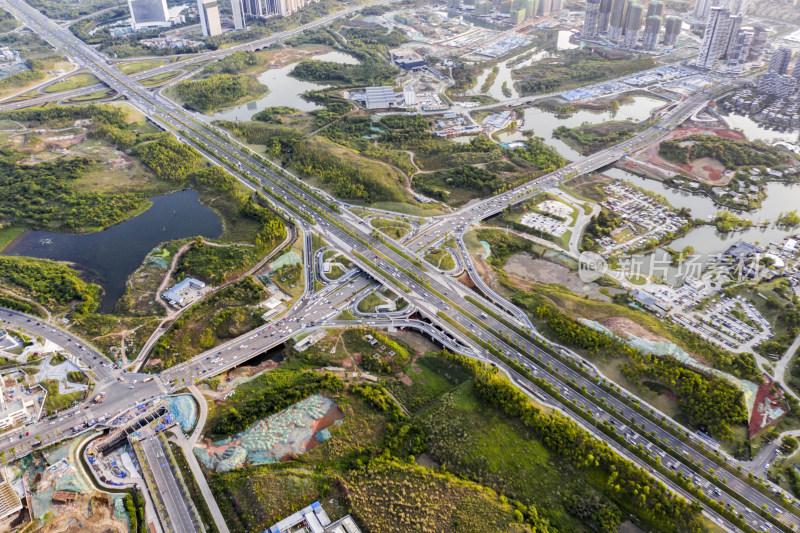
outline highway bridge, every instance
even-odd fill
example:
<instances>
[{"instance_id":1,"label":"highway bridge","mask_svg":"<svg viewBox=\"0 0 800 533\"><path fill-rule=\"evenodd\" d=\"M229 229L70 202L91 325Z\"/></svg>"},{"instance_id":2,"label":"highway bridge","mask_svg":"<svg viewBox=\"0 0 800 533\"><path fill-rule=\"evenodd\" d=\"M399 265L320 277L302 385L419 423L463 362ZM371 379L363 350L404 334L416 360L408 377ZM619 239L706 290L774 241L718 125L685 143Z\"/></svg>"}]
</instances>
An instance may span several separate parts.
<instances>
[{"instance_id":1,"label":"highway bridge","mask_svg":"<svg viewBox=\"0 0 800 533\"><path fill-rule=\"evenodd\" d=\"M331 198L291 178L277 168L256 157L210 125L199 121L175 104L160 97L152 98L147 90L109 65L101 55L24 3L4 4L25 21L32 29L87 68L156 123L233 174L247 186L268 195L275 209L297 222L302 232L314 231L338 249L348 254L370 278L401 292L423 318L455 342L459 352L488 361L507 373L522 390L556 407L594 435L610 444L620 455L649 470L649 459L655 457L690 479L708 495L747 517L748 524L758 528L798 526L796 511L762 493L759 489L731 474L726 484L719 487L716 478L721 467L708 453L693 445L674 423L661 421L662 415L650 407L638 408L616 394L609 383L563 357L558 346L543 347L520 324L516 314L473 292L446 275L426 269L406 246L373 237L369 227L353 214L337 205ZM274 336L261 328L233 342L214 349L227 363L211 368L207 376L239 363L311 326L296 313L305 313L307 318L324 317L331 305L306 294L302 304L293 310L294 324L287 320ZM555 187L561 180L587 171L602 158L588 165L580 162L502 195L493 203L482 204L483 211L454 214L446 223L458 230L462 223L535 193L534 188ZM135 389L137 398L166 392L168 382L196 376L199 369L186 364L164 372L146 388ZM639 444L647 452L635 452L622 446L577 414L576 409L590 414L625 440ZM700 94L676 107L660 126L668 128L705 101ZM554 394L546 392L505 362L505 358L519 363L553 386ZM619 146L623 153L641 143L650 142L660 133L650 130ZM780 521L751 512L763 505L780 510ZM675 492L696 499L669 477L653 472ZM736 529L728 519L703 504L705 512L725 527ZM489 343L505 357L500 359L485 349ZM637 427L627 425L636 418ZM611 162L615 154L605 154ZM36 430L47 430L38 424Z\"/></svg>"}]
</instances>

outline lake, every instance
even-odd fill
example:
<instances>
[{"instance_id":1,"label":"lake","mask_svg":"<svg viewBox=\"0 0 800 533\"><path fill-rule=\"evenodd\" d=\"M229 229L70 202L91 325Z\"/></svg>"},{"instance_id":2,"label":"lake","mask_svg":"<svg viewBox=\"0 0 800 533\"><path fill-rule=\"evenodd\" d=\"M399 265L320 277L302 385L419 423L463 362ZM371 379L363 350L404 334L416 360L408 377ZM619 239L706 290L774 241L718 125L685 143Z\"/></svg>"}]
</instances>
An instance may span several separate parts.
<instances>
[{"instance_id":1,"label":"lake","mask_svg":"<svg viewBox=\"0 0 800 533\"><path fill-rule=\"evenodd\" d=\"M152 249L166 241L201 236L209 238L219 237L223 230L221 218L211 209L200 203L198 193L188 190L150 198L151 206L143 213L99 232L84 234L68 234L46 231L28 231L4 250L3 255L24 256L71 262L97 279L91 279L102 286L105 292L99 308L102 313L112 313L117 302L124 294L128 277L139 267Z\"/></svg>"},{"instance_id":2,"label":"lake","mask_svg":"<svg viewBox=\"0 0 800 533\"><path fill-rule=\"evenodd\" d=\"M289 76L297 64L292 63L280 68L272 68L266 71L258 77L258 81L269 89L269 93L263 97L253 101L217 112L211 118L215 120L240 121L249 121L257 113L267 108L285 106L307 112L320 109L322 107L301 97L305 92L327 88L327 85L302 81ZM339 51L333 51L317 56L310 59L343 64L358 65L358 61L355 57Z\"/></svg>"}]
</instances>

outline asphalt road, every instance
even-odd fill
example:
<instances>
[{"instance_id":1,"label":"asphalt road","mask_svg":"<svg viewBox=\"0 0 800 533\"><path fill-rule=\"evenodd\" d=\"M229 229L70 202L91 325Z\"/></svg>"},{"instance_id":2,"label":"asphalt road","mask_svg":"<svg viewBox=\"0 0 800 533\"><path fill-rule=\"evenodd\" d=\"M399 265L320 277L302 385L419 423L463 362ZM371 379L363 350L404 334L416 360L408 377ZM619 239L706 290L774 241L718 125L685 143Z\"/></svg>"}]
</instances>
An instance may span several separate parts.
<instances>
[{"instance_id":1,"label":"asphalt road","mask_svg":"<svg viewBox=\"0 0 800 533\"><path fill-rule=\"evenodd\" d=\"M143 454L151 472L152 472L159 498L154 498L155 501L161 500L164 504L166 513L169 517L169 524L168 531L176 533L197 533L195 523L200 524L199 518L195 518L195 512L191 507L190 501L185 500L179 487L179 483L171 469L164 449L159 437L155 435L140 441Z\"/></svg>"},{"instance_id":2,"label":"asphalt road","mask_svg":"<svg viewBox=\"0 0 800 533\"><path fill-rule=\"evenodd\" d=\"M531 356L556 366L559 360L533 346L525 339L491 318L478 320L481 311L463 298L463 288L454 287L457 282L445 276L427 273L408 261L396 245L392 248L371 238L360 226L351 224L347 215L340 215L330 210L327 205L306 194L297 183L285 179L266 168L212 127L200 123L167 100L149 101L145 92L127 77L109 69L98 54L25 5L27 20L40 34L83 62L101 79L130 99L133 104L166 129L228 169L247 184L260 183L279 210L294 218L298 215L312 217L316 228L329 243L344 251L356 251L371 261L377 261L378 268L357 258L362 269L387 286L398 283L407 288L406 299L451 336L470 346L472 355L479 355L480 350L456 328L442 321L436 313L449 311L449 305L431 293L441 294L458 306L447 314L461 326L483 340L492 342L512 358L521 359ZM698 485L711 478L710 460L700 457L701 468L687 467L680 454L699 460L694 450L677 440L678 453L674 453L655 437L642 430L626 428L625 437L648 445L652 453L664 454L676 468L698 478ZM730 493L723 491L718 498L745 515L745 501L756 502L766 499L755 488L742 484L741 490ZM590 394L578 391L567 391L577 402L621 425L606 407L616 402L622 410L621 418L625 420L626 407L609 396L605 403L598 403ZM556 371L550 371L545 364L538 372L560 389L568 387ZM692 105L701 105L691 99L667 117L666 128ZM649 135L645 134L624 143L620 149L626 150L653 139ZM513 201L533 191L526 190L527 185L503 196L501 200ZM549 186L554 186L569 174L557 172L549 176ZM797 518L783 508L782 521L797 524ZM567 368L564 372L565 378L578 380L584 378ZM770 527L764 518L757 516L754 520L760 527ZM583 172L585 162L577 162L570 170ZM492 301L484 304L491 309L499 309ZM675 491L681 491L674 484L668 483ZM391 273L386 270L390 268L401 268Z\"/></svg>"}]
</instances>

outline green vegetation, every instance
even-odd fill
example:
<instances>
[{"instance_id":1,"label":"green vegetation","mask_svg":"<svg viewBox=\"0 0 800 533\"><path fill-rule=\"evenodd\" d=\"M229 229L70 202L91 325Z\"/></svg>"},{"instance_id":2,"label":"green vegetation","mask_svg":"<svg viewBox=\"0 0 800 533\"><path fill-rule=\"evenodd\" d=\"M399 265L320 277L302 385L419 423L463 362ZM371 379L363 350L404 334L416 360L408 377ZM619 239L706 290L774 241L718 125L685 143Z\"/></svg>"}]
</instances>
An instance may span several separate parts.
<instances>
[{"instance_id":1,"label":"green vegetation","mask_svg":"<svg viewBox=\"0 0 800 533\"><path fill-rule=\"evenodd\" d=\"M19 21L10 13L0 8L0 33L5 33L10 31L14 29L20 25Z\"/></svg>"},{"instance_id":2,"label":"green vegetation","mask_svg":"<svg viewBox=\"0 0 800 533\"><path fill-rule=\"evenodd\" d=\"M145 518L145 503L143 498L138 490L133 489L129 493L125 495L123 502L124 507L129 519L130 533L147 533L147 524ZM135 496L130 496L132 492Z\"/></svg>"},{"instance_id":3,"label":"green vegetation","mask_svg":"<svg viewBox=\"0 0 800 533\"><path fill-rule=\"evenodd\" d=\"M451 253L444 248L429 250L424 259L440 270L447 272L453 270L456 265Z\"/></svg>"},{"instance_id":4,"label":"green vegetation","mask_svg":"<svg viewBox=\"0 0 800 533\"><path fill-rule=\"evenodd\" d=\"M303 60L292 70L291 75L297 79L327 84L351 86L371 86L393 84L396 68L386 58L387 50L409 41L399 28L387 33L384 29L352 28L341 29L346 41L342 40L334 30L330 29L308 32L289 41L291 45L303 42L328 42L332 39L341 49L357 58L360 63L353 65L314 60Z\"/></svg>"},{"instance_id":5,"label":"green vegetation","mask_svg":"<svg viewBox=\"0 0 800 533\"><path fill-rule=\"evenodd\" d=\"M655 60L647 56L640 57L624 55L618 58L604 57L605 52L594 49L575 49L558 52L559 57L544 59L529 66L514 71L514 77L520 80L517 84L518 89L522 95L554 92L615 78L651 68L655 65Z\"/></svg>"},{"instance_id":6,"label":"green vegetation","mask_svg":"<svg viewBox=\"0 0 800 533\"><path fill-rule=\"evenodd\" d=\"M211 63L203 69L203 74L227 74L232 75L241 74L266 66L266 61L264 57L255 52L249 51L238 51L230 55L225 56Z\"/></svg>"},{"instance_id":7,"label":"green vegetation","mask_svg":"<svg viewBox=\"0 0 800 533\"><path fill-rule=\"evenodd\" d=\"M361 299L357 307L359 312L366 313L370 313L375 312L375 307L386 303L385 300L373 292L371 292Z\"/></svg>"},{"instance_id":8,"label":"green vegetation","mask_svg":"<svg viewBox=\"0 0 800 533\"><path fill-rule=\"evenodd\" d=\"M145 60L121 62L115 65L121 72L128 75L132 75L141 72L147 71L161 66L166 64L166 60L154 59L147 59Z\"/></svg>"},{"instance_id":9,"label":"green vegetation","mask_svg":"<svg viewBox=\"0 0 800 533\"><path fill-rule=\"evenodd\" d=\"M412 229L411 225L403 221L387 218L381 218L375 217L370 220L370 225L393 239L400 239L409 233Z\"/></svg>"},{"instance_id":10,"label":"green vegetation","mask_svg":"<svg viewBox=\"0 0 800 533\"><path fill-rule=\"evenodd\" d=\"M76 314L80 315L92 312L97 307L99 298L99 286L88 283L79 278L75 271L64 265L45 260L41 260L21 257L0 257L0 282L23 295L51 308L63 308L69 306Z\"/></svg>"},{"instance_id":11,"label":"green vegetation","mask_svg":"<svg viewBox=\"0 0 800 533\"><path fill-rule=\"evenodd\" d=\"M125 4L117 0L83 0L80 2L65 2L62 0L31 0L30 5L41 12L48 17L57 20L69 20L93 14L100 10L119 5Z\"/></svg>"},{"instance_id":12,"label":"green vegetation","mask_svg":"<svg viewBox=\"0 0 800 533\"><path fill-rule=\"evenodd\" d=\"M491 171L484 167L462 166L444 171L440 171L428 174L418 174L413 177L412 187L425 195L455 206L477 197L485 197L498 194L525 182L539 175L551 172L564 165L566 161L552 149L537 139L528 139L525 148L510 150L508 156L515 163L510 166L515 170L520 166L533 173L505 175ZM490 141L481 136L473 138L468 144L477 148Z\"/></svg>"},{"instance_id":13,"label":"green vegetation","mask_svg":"<svg viewBox=\"0 0 800 533\"><path fill-rule=\"evenodd\" d=\"M173 89L175 93L183 102L186 107L192 109L206 113L233 106L258 97L266 93L268 89L253 78L243 75L217 74L202 80L194 81L182 81L175 85Z\"/></svg>"},{"instance_id":14,"label":"green vegetation","mask_svg":"<svg viewBox=\"0 0 800 533\"><path fill-rule=\"evenodd\" d=\"M780 213L776 221L776 225L780 226L789 227L795 227L800 225L800 215L798 215L797 210L793 210L793 211L785 213Z\"/></svg>"},{"instance_id":15,"label":"green vegetation","mask_svg":"<svg viewBox=\"0 0 800 533\"><path fill-rule=\"evenodd\" d=\"M49 415L59 411L68 407L74 403L78 402L84 399L85 393L82 391L64 394L59 394L59 382L56 380L45 380L39 383L47 392L43 407L45 412Z\"/></svg>"},{"instance_id":16,"label":"green vegetation","mask_svg":"<svg viewBox=\"0 0 800 533\"><path fill-rule=\"evenodd\" d=\"M749 220L741 218L729 211L718 211L713 222L718 232L723 233L727 233L733 231L740 231L752 226L753 222Z\"/></svg>"},{"instance_id":17,"label":"green vegetation","mask_svg":"<svg viewBox=\"0 0 800 533\"><path fill-rule=\"evenodd\" d=\"M496 79L499 72L499 67L495 66L489 74L480 89L480 92L485 93L490 89Z\"/></svg>"},{"instance_id":18,"label":"green vegetation","mask_svg":"<svg viewBox=\"0 0 800 533\"><path fill-rule=\"evenodd\" d=\"M88 377L83 372L79 371L69 371L67 377L68 381L72 383L81 384L87 384L89 381Z\"/></svg>"},{"instance_id":19,"label":"green vegetation","mask_svg":"<svg viewBox=\"0 0 800 533\"><path fill-rule=\"evenodd\" d=\"M214 285L218 285L227 280L235 277L243 272L245 268L257 260L258 256L257 250L251 246L217 246L208 244L201 239L197 239L185 253L180 257L176 272L179 278L186 277L197 277Z\"/></svg>"},{"instance_id":20,"label":"green vegetation","mask_svg":"<svg viewBox=\"0 0 800 533\"><path fill-rule=\"evenodd\" d=\"M197 510L201 520L205 528L208 533L219 533L212 515L195 477L188 464L182 448L175 442L169 441L169 446L188 490L189 495ZM135 529L131 527L132 532Z\"/></svg>"},{"instance_id":21,"label":"green vegetation","mask_svg":"<svg viewBox=\"0 0 800 533\"><path fill-rule=\"evenodd\" d=\"M622 220L620 216L610 211L604 207L601 207L600 212L591 219L584 232L582 247L585 250L595 250L599 248L595 241L609 235L622 224Z\"/></svg>"},{"instance_id":22,"label":"green vegetation","mask_svg":"<svg viewBox=\"0 0 800 533\"><path fill-rule=\"evenodd\" d=\"M69 91L90 86L101 82L93 74L87 73L80 73L71 76L65 79L47 86L43 91L47 93L55 93Z\"/></svg>"},{"instance_id":23,"label":"green vegetation","mask_svg":"<svg viewBox=\"0 0 800 533\"><path fill-rule=\"evenodd\" d=\"M175 320L167 331L154 346L146 369L159 371L186 360L197 354L214 346L223 340L237 337L262 324L261 313L254 306L265 299L267 294L263 286L251 277L247 277L203 300Z\"/></svg>"},{"instance_id":24,"label":"green vegetation","mask_svg":"<svg viewBox=\"0 0 800 533\"><path fill-rule=\"evenodd\" d=\"M410 386L398 380L389 381L386 386L396 399L411 413L417 413L445 394L470 378L469 374L459 365L445 360L432 354L425 354L406 367L405 374L411 381Z\"/></svg>"},{"instance_id":25,"label":"green vegetation","mask_svg":"<svg viewBox=\"0 0 800 533\"><path fill-rule=\"evenodd\" d=\"M781 150L759 141L748 142L729 139L717 136L691 135L686 137L662 142L659 147L659 155L666 160L681 164L691 164L694 160L708 157L716 160L723 164L726 169L733 170L743 166L778 166L783 164L785 157Z\"/></svg>"},{"instance_id":26,"label":"green vegetation","mask_svg":"<svg viewBox=\"0 0 800 533\"><path fill-rule=\"evenodd\" d=\"M231 436L242 431L257 421L282 410L299 401L319 392L337 393L344 389L344 384L339 378L329 373L319 374L308 371L300 371L282 368L278 368L260 376L244 385L237 395L229 400L225 408L214 412L207 425L206 434L214 440Z\"/></svg>"},{"instance_id":27,"label":"green vegetation","mask_svg":"<svg viewBox=\"0 0 800 533\"><path fill-rule=\"evenodd\" d=\"M419 466L413 466L395 459L378 459L372 461L365 471L353 472L344 479L350 506L354 515L372 531L433 531L466 533L499 532L519 533L532 530L524 522L524 514L492 491L478 485L461 480L445 472L434 472ZM391 507L382 503L393 501ZM402 494L403 498L398 501L397 494Z\"/></svg>"},{"instance_id":28,"label":"green vegetation","mask_svg":"<svg viewBox=\"0 0 800 533\"><path fill-rule=\"evenodd\" d=\"M645 123L638 123L627 121L613 121L597 124L586 124L573 128L568 128L564 126L560 126L553 131L554 136L564 141L583 155L589 155L630 138L645 127Z\"/></svg>"},{"instance_id":29,"label":"green vegetation","mask_svg":"<svg viewBox=\"0 0 800 533\"><path fill-rule=\"evenodd\" d=\"M95 162L83 156L64 158L51 162L47 161L34 165L21 164L22 155L10 149L0 149L0 187L5 192L0 197L0 215L10 224L40 229L76 231L92 231L113 225L144 209L147 204L144 195L133 193L100 193L89 191L79 191L71 184L94 168Z\"/></svg>"}]
</instances>

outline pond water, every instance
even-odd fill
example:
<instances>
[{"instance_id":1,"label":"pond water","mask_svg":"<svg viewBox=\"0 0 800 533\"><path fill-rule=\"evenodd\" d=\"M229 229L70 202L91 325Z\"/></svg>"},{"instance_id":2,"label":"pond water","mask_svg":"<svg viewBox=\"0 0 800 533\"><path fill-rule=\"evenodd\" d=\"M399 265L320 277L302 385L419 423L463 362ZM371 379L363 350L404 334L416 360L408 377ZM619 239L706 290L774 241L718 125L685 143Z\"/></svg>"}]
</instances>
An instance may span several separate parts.
<instances>
[{"instance_id":1,"label":"pond water","mask_svg":"<svg viewBox=\"0 0 800 533\"><path fill-rule=\"evenodd\" d=\"M562 50L575 49L580 46L569 41L573 33L572 31L564 30L558 30L556 40L556 45L557 49Z\"/></svg>"},{"instance_id":2,"label":"pond water","mask_svg":"<svg viewBox=\"0 0 800 533\"><path fill-rule=\"evenodd\" d=\"M500 101L517 98L520 96L514 86L514 81L512 78L512 71L529 66L533 63L549 57L553 54L547 50L537 50L532 56L517 64L513 64L519 57L528 54L526 52L510 59L498 65L498 75L486 94ZM491 72L493 68L486 68L478 77L474 88L468 94L481 94L481 88ZM502 88L504 81L512 93L508 97L503 94Z\"/></svg>"},{"instance_id":3,"label":"pond water","mask_svg":"<svg viewBox=\"0 0 800 533\"><path fill-rule=\"evenodd\" d=\"M630 119L637 122L647 119L654 110L667 104L664 100L645 96L635 96L631 102L621 105L617 112L607 111L601 111L581 110L569 116L563 116L535 107L526 108L523 112L524 123L519 132L503 134L496 137L502 142L510 142L524 139L523 131L531 131L535 136L544 138L546 144L556 149L558 153L570 160L578 160L584 158L579 153L557 138L553 137L552 132L561 125L570 128L579 126L585 122L598 123L614 120L622 121Z\"/></svg>"},{"instance_id":4,"label":"pond water","mask_svg":"<svg viewBox=\"0 0 800 533\"><path fill-rule=\"evenodd\" d=\"M69 262L96 277L93 281L101 285L105 292L98 311L105 313L112 312L117 302L125 292L127 278L140 266L149 252L161 243L171 240L200 236L211 238L219 237L223 230L221 219L213 210L200 203L198 193L187 190L151 198L151 206L143 213L102 231L86 234L68 234L45 231L28 231L4 250L4 255L27 256Z\"/></svg>"},{"instance_id":5,"label":"pond water","mask_svg":"<svg viewBox=\"0 0 800 533\"><path fill-rule=\"evenodd\" d=\"M792 143L798 143L798 131L786 132L780 132L763 127L749 117L735 114L723 114L723 117L728 124L730 128L741 130L748 139L752 141L759 140L766 142L786 141Z\"/></svg>"},{"instance_id":6,"label":"pond water","mask_svg":"<svg viewBox=\"0 0 800 533\"><path fill-rule=\"evenodd\" d=\"M283 106L290 107L303 111L314 111L322 107L301 97L307 91L323 89L329 86L326 85L298 80L289 75L296 65L293 63L280 68L273 68L266 71L258 77L258 81L269 89L269 93L262 98L237 106L220 111L212 115L213 120L246 121L251 119L253 115L267 108ZM358 64L358 59L337 50L311 58L315 60L326 61L343 64Z\"/></svg>"}]
</instances>

